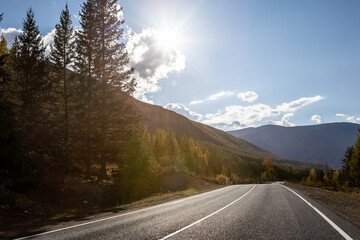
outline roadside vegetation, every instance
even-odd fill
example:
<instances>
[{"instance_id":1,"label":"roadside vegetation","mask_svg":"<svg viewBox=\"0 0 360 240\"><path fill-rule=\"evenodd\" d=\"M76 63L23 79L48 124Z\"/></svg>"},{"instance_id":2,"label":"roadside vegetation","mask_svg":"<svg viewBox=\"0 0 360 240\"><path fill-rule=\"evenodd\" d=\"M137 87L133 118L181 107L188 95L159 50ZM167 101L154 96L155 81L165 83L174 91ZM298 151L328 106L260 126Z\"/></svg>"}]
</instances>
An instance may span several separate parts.
<instances>
[{"instance_id":1,"label":"roadside vegetation","mask_svg":"<svg viewBox=\"0 0 360 240\"><path fill-rule=\"evenodd\" d=\"M357 139L354 146L349 146L346 150L343 157L342 162L342 166L341 170L327 169L329 170L317 169L311 169L308 176L302 179L301 183L305 185L321 187L333 190L348 191L350 192L355 191L359 191L360 185L360 130L359 128Z\"/></svg>"}]
</instances>

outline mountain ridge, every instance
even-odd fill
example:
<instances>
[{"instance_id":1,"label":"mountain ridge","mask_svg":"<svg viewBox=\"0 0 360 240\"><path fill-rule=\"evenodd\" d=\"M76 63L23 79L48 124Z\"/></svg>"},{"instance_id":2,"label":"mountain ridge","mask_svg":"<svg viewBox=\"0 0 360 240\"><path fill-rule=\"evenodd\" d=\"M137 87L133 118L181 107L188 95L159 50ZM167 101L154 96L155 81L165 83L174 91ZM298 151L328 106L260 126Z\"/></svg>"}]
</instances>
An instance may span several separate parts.
<instances>
[{"instance_id":1,"label":"mountain ridge","mask_svg":"<svg viewBox=\"0 0 360 240\"><path fill-rule=\"evenodd\" d=\"M334 123L328 123L313 125L287 127L274 125L266 125L254 128L248 128L227 132L234 136L250 142L262 148L287 159L317 163L327 164L332 167L338 168L341 167L341 159L347 147L353 145L356 139L357 134L357 130L360 126L360 124L344 122L336 122Z\"/></svg>"}]
</instances>

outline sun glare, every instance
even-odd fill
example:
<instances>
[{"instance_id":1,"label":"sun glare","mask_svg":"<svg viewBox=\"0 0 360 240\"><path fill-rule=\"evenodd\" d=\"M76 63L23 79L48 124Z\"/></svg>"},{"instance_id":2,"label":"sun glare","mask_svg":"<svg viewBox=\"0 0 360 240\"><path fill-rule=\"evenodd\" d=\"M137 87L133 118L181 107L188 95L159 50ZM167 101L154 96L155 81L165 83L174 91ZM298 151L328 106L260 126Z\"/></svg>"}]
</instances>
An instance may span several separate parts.
<instances>
[{"instance_id":1,"label":"sun glare","mask_svg":"<svg viewBox=\"0 0 360 240\"><path fill-rule=\"evenodd\" d=\"M157 39L159 44L160 45L164 47L179 47L181 40L181 35L177 33L177 32L173 30L165 29L166 30L158 31Z\"/></svg>"}]
</instances>

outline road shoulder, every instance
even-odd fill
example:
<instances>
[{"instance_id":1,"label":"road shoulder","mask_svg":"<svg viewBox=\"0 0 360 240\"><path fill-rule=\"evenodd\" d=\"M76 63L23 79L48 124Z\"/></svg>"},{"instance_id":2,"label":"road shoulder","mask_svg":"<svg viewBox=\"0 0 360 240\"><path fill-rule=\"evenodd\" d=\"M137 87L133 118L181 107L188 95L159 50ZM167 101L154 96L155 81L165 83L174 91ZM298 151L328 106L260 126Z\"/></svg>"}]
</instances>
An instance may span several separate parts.
<instances>
[{"instance_id":1,"label":"road shoulder","mask_svg":"<svg viewBox=\"0 0 360 240\"><path fill-rule=\"evenodd\" d=\"M128 204L106 209L99 209L88 211L69 210L52 215L28 216L18 216L20 215L11 216L11 213L6 215L1 214L0 234L1 238L10 239L20 236L30 235L61 228L67 227L85 222L108 217L157 205L202 193L214 190L224 187L224 185L219 185L194 179L191 185L195 186L182 191L164 193L160 193L144 199Z\"/></svg>"},{"instance_id":2,"label":"road shoulder","mask_svg":"<svg viewBox=\"0 0 360 240\"><path fill-rule=\"evenodd\" d=\"M285 185L293 189L299 193L304 195L312 199L331 210L335 213L357 226L360 229L360 193L358 192L349 193L337 191L332 191L315 187L306 186L299 184L288 182L286 182Z\"/></svg>"}]
</instances>

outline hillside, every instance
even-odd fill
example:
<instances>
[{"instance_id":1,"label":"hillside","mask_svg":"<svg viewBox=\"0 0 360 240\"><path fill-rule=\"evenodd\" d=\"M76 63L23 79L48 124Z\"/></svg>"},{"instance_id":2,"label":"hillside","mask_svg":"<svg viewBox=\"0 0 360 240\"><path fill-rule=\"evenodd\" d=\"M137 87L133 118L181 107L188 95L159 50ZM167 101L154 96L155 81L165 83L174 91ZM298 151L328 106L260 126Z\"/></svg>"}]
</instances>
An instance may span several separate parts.
<instances>
[{"instance_id":1,"label":"hillside","mask_svg":"<svg viewBox=\"0 0 360 240\"><path fill-rule=\"evenodd\" d=\"M227 133L203 124L192 121L185 117L170 110L165 109L161 106L153 105L138 101L136 101L136 106L142 116L143 116L149 130L150 134L155 134L156 129L160 128L166 130L172 130L175 135L191 137L195 140L207 142L217 145L230 150L237 151L241 155L252 158L261 159L268 157L279 159L279 157L252 144L241 139L239 139Z\"/></svg>"},{"instance_id":2,"label":"hillside","mask_svg":"<svg viewBox=\"0 0 360 240\"><path fill-rule=\"evenodd\" d=\"M250 142L262 148L288 159L293 159L293 160L327 164L332 167L338 168L341 167L341 159L347 147L351 145L355 142L357 134L357 130L360 126L359 124L347 123L331 123L318 125L291 127L286 127L271 125L262 126L257 128L250 128L233 131L228 132L239 138Z\"/></svg>"},{"instance_id":3,"label":"hillside","mask_svg":"<svg viewBox=\"0 0 360 240\"><path fill-rule=\"evenodd\" d=\"M165 130L172 130L177 135L191 137L196 140L219 146L220 146L228 151L237 155L243 159L256 160L262 161L266 158L269 157L277 163L295 166L301 166L306 165L303 162L287 160L249 142L235 137L228 133L220 130L191 120L179 114L159 106L149 104L135 100L136 107L142 116L143 116L149 131L152 135L159 127Z\"/></svg>"}]
</instances>

